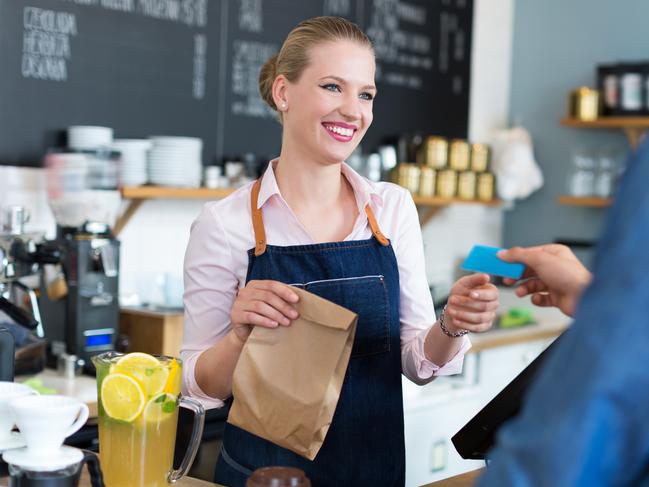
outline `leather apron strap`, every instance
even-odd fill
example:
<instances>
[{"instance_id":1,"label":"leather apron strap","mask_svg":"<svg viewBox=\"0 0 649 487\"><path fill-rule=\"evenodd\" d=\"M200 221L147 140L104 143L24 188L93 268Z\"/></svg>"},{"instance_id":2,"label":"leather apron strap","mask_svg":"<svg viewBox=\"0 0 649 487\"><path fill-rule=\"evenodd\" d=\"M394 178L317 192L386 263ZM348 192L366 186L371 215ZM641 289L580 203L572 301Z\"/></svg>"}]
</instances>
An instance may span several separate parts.
<instances>
[{"instance_id":1,"label":"leather apron strap","mask_svg":"<svg viewBox=\"0 0 649 487\"><path fill-rule=\"evenodd\" d=\"M261 186L261 177L253 185L251 193L251 208L252 220L255 237L255 256L260 256L265 252L267 243L265 231L261 209L258 206L258 198ZM384 246L388 246L390 242L382 233L369 203L365 207L365 212L373 235L380 244Z\"/></svg>"},{"instance_id":2,"label":"leather apron strap","mask_svg":"<svg viewBox=\"0 0 649 487\"><path fill-rule=\"evenodd\" d=\"M261 177L255 181L255 182L252 188L251 195L251 208L252 220L255 237L255 256L260 256L266 251L266 238L261 209L258 206L258 197L261 186Z\"/></svg>"}]
</instances>

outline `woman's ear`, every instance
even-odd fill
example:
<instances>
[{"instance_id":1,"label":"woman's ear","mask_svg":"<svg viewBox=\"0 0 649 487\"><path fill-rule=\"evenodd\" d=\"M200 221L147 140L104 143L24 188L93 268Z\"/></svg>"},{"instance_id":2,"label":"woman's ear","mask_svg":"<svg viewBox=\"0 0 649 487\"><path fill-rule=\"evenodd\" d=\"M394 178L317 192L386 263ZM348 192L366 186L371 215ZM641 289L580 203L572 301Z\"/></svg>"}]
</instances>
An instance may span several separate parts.
<instances>
[{"instance_id":1,"label":"woman's ear","mask_svg":"<svg viewBox=\"0 0 649 487\"><path fill-rule=\"evenodd\" d=\"M277 76L273 83L272 92L273 100L279 112L283 112L287 111L288 107L288 81L286 77L282 74Z\"/></svg>"}]
</instances>

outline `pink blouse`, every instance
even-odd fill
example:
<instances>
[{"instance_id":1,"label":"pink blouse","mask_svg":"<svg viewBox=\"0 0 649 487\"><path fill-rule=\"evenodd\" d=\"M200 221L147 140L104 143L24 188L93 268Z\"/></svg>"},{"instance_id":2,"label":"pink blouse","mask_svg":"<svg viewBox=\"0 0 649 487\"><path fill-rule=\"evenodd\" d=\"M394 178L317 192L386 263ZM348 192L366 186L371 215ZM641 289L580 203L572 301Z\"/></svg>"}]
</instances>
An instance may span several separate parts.
<instances>
[{"instance_id":1,"label":"pink blouse","mask_svg":"<svg viewBox=\"0 0 649 487\"><path fill-rule=\"evenodd\" d=\"M199 355L225 336L230 328L230 311L239 289L244 287L248 263L247 251L255 246L251 217L250 202L252 182L224 199L207 203L193 224L184 262L184 336L181 354L183 361L183 393L198 399L208 408L221 407L225 398L210 397L201 390L195 379L194 369ZM470 340L465 336L460 350L452 360L440 367L425 358L424 341L428 330L436 321L434 308L426 277L423 245L417 210L409 192L399 186L385 182L372 182L362 177L344 163L341 171L353 188L358 208L358 217L346 241L368 239L372 235L364 209L369 201L383 235L390 239L397 259L400 281L400 305L402 372L413 382L422 385L431 381L437 376L461 373L464 355L470 347ZM271 162L263 177L258 203L262 209L268 245L281 246L314 244L313 240L298 220L280 193Z\"/></svg>"}]
</instances>

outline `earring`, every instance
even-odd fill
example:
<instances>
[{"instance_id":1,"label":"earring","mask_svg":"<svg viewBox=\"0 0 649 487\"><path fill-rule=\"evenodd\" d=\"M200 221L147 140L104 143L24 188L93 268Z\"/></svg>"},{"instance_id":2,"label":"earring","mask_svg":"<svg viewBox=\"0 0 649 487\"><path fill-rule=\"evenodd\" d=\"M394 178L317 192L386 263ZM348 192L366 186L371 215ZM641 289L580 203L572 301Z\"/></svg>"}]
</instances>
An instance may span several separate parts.
<instances>
[{"instance_id":1,"label":"earring","mask_svg":"<svg viewBox=\"0 0 649 487\"><path fill-rule=\"evenodd\" d=\"M286 103L282 103L281 106L282 109L285 109L286 107Z\"/></svg>"}]
</instances>

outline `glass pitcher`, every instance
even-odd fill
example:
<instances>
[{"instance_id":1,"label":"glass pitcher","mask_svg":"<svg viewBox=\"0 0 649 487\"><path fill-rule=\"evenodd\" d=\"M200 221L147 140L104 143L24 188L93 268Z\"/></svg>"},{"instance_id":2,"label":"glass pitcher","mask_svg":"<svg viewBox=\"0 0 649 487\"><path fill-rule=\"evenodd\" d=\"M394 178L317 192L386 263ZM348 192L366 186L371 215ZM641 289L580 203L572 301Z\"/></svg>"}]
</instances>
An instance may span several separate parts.
<instances>
[{"instance_id":1,"label":"glass pitcher","mask_svg":"<svg viewBox=\"0 0 649 487\"><path fill-rule=\"evenodd\" d=\"M153 356L142 353L121 354L114 352L106 352L91 359L97 370L100 457L106 487L163 487L181 478L190 468L199 447L204 423L204 409L197 400L180 396L182 363L179 359L165 356ZM178 470L173 470L173 463L179 405L194 412L194 424L188 448Z\"/></svg>"}]
</instances>

